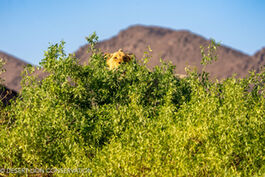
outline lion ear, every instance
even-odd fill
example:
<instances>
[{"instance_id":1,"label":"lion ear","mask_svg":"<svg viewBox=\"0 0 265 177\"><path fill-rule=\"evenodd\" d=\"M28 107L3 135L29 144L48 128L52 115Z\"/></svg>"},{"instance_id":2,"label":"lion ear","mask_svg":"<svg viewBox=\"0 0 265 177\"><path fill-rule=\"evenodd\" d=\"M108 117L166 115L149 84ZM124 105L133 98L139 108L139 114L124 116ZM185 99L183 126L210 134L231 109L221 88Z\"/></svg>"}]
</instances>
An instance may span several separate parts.
<instances>
[{"instance_id":1,"label":"lion ear","mask_svg":"<svg viewBox=\"0 0 265 177\"><path fill-rule=\"evenodd\" d=\"M135 58L135 55L133 53L129 53L128 55L131 60Z\"/></svg>"},{"instance_id":2,"label":"lion ear","mask_svg":"<svg viewBox=\"0 0 265 177\"><path fill-rule=\"evenodd\" d=\"M124 58L124 62L129 62L132 58L127 54L126 54Z\"/></svg>"}]
</instances>

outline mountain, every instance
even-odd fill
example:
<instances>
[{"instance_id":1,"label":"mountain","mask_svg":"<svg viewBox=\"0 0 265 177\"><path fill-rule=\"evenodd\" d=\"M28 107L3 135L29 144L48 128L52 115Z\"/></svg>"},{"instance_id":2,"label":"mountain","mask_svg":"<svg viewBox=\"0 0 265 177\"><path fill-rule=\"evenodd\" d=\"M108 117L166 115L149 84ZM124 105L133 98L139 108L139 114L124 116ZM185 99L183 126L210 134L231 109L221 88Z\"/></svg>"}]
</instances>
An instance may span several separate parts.
<instances>
[{"instance_id":1,"label":"mountain","mask_svg":"<svg viewBox=\"0 0 265 177\"><path fill-rule=\"evenodd\" d=\"M152 58L148 66L152 67L160 63L159 62L160 58L170 61L176 66L176 72L180 74L184 74L186 65L195 66L200 70L202 69L201 60L200 45L206 46L210 41L203 37L185 30L175 30L153 26L147 26L135 25L137 26L132 26L127 29L123 30L117 35L107 40L99 42L100 43L96 46L106 52L114 52L121 48L128 52L134 53L138 59L142 58L145 51L148 51L148 46L150 46L153 52L151 54ZM231 48L221 45L218 49L218 60L206 68L209 71L213 77L220 79L231 76L235 73L237 73L239 77L245 76L248 72L249 69L255 69L259 66L257 57L253 57ZM88 46L84 45L76 52L76 56L83 62L87 61L89 55L86 51Z\"/></svg>"},{"instance_id":2,"label":"mountain","mask_svg":"<svg viewBox=\"0 0 265 177\"><path fill-rule=\"evenodd\" d=\"M265 66L265 47L263 48L259 51L255 53L253 57L255 60L255 62L253 64L252 69L257 69L255 70L259 71L261 66Z\"/></svg>"},{"instance_id":3,"label":"mountain","mask_svg":"<svg viewBox=\"0 0 265 177\"><path fill-rule=\"evenodd\" d=\"M9 54L2 52L0 52L0 58L2 58L5 62L4 69L7 71L2 74L1 73L1 78L3 78L5 80L3 84L9 89L17 92L19 91L21 87L20 85L21 77L21 73L24 69L24 68L27 64L27 63Z\"/></svg>"},{"instance_id":4,"label":"mountain","mask_svg":"<svg viewBox=\"0 0 265 177\"><path fill-rule=\"evenodd\" d=\"M189 65L195 66L200 70L202 69L201 60L200 45L207 46L210 40L186 30L175 30L153 26L149 26L135 25L121 31L115 36L107 40L102 41L97 44L97 47L101 49L105 52L114 52L121 48L128 52L134 53L138 59L141 59L145 51L148 51L148 46L150 46L153 52L151 52L152 57L148 65L151 68L159 64L159 59L161 58L172 62L176 67L176 72L179 74L185 74L184 68ZM247 75L248 71L254 69L258 71L260 67L265 65L265 48L258 51L252 56L247 55L241 52L223 45L218 48L218 52L219 60L208 66L207 65L207 70L211 73L212 77L220 79L225 78L237 73L239 77ZM19 93L21 77L20 75L27 63L15 57L0 51L0 57L7 61L5 66L6 72L1 77L5 79L4 85L9 89ZM87 52L88 45L84 45L78 49L75 53L80 60L81 63L87 62L89 55ZM38 73L42 76L44 74Z\"/></svg>"}]
</instances>

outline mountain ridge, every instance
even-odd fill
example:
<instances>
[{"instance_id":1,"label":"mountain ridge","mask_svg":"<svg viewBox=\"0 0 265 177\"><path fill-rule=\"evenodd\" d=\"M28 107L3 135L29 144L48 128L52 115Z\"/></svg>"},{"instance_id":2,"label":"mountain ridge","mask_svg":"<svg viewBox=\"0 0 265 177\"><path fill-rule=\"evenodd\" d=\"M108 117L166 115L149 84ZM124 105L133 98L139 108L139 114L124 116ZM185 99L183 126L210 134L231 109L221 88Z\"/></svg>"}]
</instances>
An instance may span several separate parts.
<instances>
[{"instance_id":1,"label":"mountain ridge","mask_svg":"<svg viewBox=\"0 0 265 177\"><path fill-rule=\"evenodd\" d=\"M122 30L115 36L107 40L101 41L98 43L97 47L101 49L105 52L114 52L121 48L126 51L134 53L138 59L141 58L145 51L148 51L148 46L150 46L153 51L152 56L154 57L150 60L149 67L153 67L159 63L160 58L170 61L176 66L176 71L180 74L184 74L186 65L196 66L200 70L202 69L201 60L200 45L206 46L210 40L186 30L175 30L154 26L149 26L137 25L135 26L131 26L124 30ZM226 46L222 44L218 49L219 59L208 67L207 71L208 71L216 78L220 79L232 76L234 73L238 73L238 77L242 77L246 75L248 70L253 69L257 69L257 59L244 53ZM90 55L86 53L87 45L83 45L75 54L83 63Z\"/></svg>"},{"instance_id":2,"label":"mountain ridge","mask_svg":"<svg viewBox=\"0 0 265 177\"><path fill-rule=\"evenodd\" d=\"M160 64L159 59L161 58L172 62L176 67L176 72L179 74L185 74L185 67L189 65L197 67L199 71L202 69L201 60L200 45L207 46L209 42L209 40L202 36L186 30L177 30L155 26L133 25L127 28L122 30L116 35L108 39L99 42L96 46L97 48L101 48L103 52L114 52L121 48L128 52L134 53L138 59L141 59L145 51L148 51L148 46L150 46L153 52L151 52L152 57L148 65L151 68L156 65ZM207 67L207 71L215 78L221 79L232 76L234 73L238 73L238 77L242 77L248 74L248 71L254 69L259 71L260 67L265 65L265 47L259 50L252 56L251 56L227 46L222 45L217 49L219 58L217 61ZM0 58L2 58L6 61L6 65L4 67L7 71L0 76L6 81L3 84L9 89L19 92L20 88L21 74L24 68L28 63L9 54L0 51ZM88 45L87 44L80 47L75 53L76 57L79 58L81 63L84 63L88 61L89 54L87 52Z\"/></svg>"},{"instance_id":3,"label":"mountain ridge","mask_svg":"<svg viewBox=\"0 0 265 177\"><path fill-rule=\"evenodd\" d=\"M25 69L24 68L28 63L12 55L2 51L0 51L0 58L2 58L3 59L5 63L4 68L7 71L1 74L1 78L5 79L3 85L7 87L9 89L17 92L21 89L20 82L22 78L21 76L21 72Z\"/></svg>"}]
</instances>

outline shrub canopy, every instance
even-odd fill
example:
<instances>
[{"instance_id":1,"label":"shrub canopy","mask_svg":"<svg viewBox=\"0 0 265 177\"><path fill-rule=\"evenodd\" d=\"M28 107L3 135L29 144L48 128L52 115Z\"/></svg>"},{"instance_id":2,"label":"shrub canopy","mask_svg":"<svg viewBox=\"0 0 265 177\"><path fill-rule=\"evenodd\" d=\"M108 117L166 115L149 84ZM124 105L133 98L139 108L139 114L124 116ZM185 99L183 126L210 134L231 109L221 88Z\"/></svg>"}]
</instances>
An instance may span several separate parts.
<instances>
[{"instance_id":1,"label":"shrub canopy","mask_svg":"<svg viewBox=\"0 0 265 177\"><path fill-rule=\"evenodd\" d=\"M88 64L80 65L78 59L72 54L66 55L63 49L64 42L50 46L38 68L28 67L24 72L21 95L17 100L5 109L8 115L0 125L0 168L90 168L93 172L83 175L100 176L252 176L265 175L265 96L264 92L265 70L259 73L251 72L246 78L240 79L233 77L220 81L210 81L206 72L198 73L192 70L187 70L187 77L181 79L176 76L173 65L163 62L151 71L145 66L147 57L143 59L141 65L137 63L135 59L128 63L120 65L118 69L114 70L107 69L103 53L93 48L95 36L87 39L91 44L92 55L88 60ZM34 73L35 69L46 73L46 77L41 79ZM208 55L207 62L211 60L212 55Z\"/></svg>"}]
</instances>

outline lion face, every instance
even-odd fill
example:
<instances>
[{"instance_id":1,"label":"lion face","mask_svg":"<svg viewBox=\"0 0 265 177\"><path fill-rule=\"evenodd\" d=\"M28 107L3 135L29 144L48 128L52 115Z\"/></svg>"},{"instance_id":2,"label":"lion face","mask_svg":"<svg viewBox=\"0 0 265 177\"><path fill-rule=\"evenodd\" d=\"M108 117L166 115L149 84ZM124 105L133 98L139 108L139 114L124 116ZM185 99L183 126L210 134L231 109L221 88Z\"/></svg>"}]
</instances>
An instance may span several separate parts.
<instances>
[{"instance_id":1,"label":"lion face","mask_svg":"<svg viewBox=\"0 0 265 177\"><path fill-rule=\"evenodd\" d=\"M120 49L120 50L112 54L106 54L107 58L107 61L106 61L109 68L110 69L112 70L118 68L118 67L121 63L125 63L130 61L132 59L131 56L125 53Z\"/></svg>"}]
</instances>

